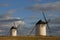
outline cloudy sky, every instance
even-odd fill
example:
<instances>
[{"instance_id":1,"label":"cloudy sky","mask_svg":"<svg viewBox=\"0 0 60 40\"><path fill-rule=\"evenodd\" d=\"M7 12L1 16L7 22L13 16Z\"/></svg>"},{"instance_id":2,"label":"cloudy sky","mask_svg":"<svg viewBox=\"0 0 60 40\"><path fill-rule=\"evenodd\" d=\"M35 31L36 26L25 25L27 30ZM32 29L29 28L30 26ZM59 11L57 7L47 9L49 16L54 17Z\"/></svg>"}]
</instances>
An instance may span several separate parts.
<instances>
[{"instance_id":1,"label":"cloudy sky","mask_svg":"<svg viewBox=\"0 0 60 40\"><path fill-rule=\"evenodd\" d=\"M25 27L24 28L22 27L23 30L21 31L28 30L29 29L30 30L31 28L33 28L34 25L35 25L36 22L41 19L44 20L44 18L42 14L42 10L45 13L45 16L46 16L47 20L50 20L50 26L53 26L51 28L53 32L52 34L56 33L55 36L58 33L58 36L60 34L60 30L58 28L59 28L60 25L59 24L60 24L60 0L0 0L0 20L4 19L3 20L6 20L7 19L7 20L13 18L14 19L14 18L19 18L22 19L25 22ZM7 23L9 25L12 24L11 22L3 22L3 23L0 23L0 35L6 35L9 34L9 29L11 28L7 27ZM23 33L23 31L22 34L24 34L24 33L27 34L26 32L29 32L27 31ZM8 30L7 33L6 30ZM53 25L51 25L52 23ZM56 28L55 26L57 26ZM54 30L56 30L55 32ZM20 34L20 31L19 34ZM20 30L20 29L19 29ZM58 30L57 29L58 29ZM5 34L6 33L6 34Z\"/></svg>"}]
</instances>

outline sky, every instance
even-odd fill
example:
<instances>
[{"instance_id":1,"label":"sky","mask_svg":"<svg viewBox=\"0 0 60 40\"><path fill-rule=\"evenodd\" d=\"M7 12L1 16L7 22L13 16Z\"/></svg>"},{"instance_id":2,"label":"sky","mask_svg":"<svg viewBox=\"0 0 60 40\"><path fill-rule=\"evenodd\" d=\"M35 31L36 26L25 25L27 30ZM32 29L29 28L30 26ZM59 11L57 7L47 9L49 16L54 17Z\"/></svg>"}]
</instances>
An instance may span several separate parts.
<instances>
[{"instance_id":1,"label":"sky","mask_svg":"<svg viewBox=\"0 0 60 40\"><path fill-rule=\"evenodd\" d=\"M8 11L12 11L14 13L11 15L16 16L22 18L24 18L28 16L32 16L31 15L33 16L34 15L32 11L27 9L26 8L36 4L49 3L57 1L60 1L58 0L0 0L0 5L1 3L0 10L0 14L4 14L8 12ZM15 10L15 11L14 12L14 10ZM38 14L37 13L37 15L38 15Z\"/></svg>"},{"instance_id":2,"label":"sky","mask_svg":"<svg viewBox=\"0 0 60 40\"><path fill-rule=\"evenodd\" d=\"M43 9L44 13L45 13L46 17L49 20L49 19L53 21L50 22L54 24L60 24L60 19L59 18L60 18L60 12L59 11L60 11L60 0L0 0L0 20L2 18L4 19L4 18L7 19L8 17L17 17L17 18L21 18L22 20L24 20L25 23L28 23L26 24L27 25L27 27L32 27L32 26L35 26L33 24L35 24L37 21L41 19L44 20L44 18L41 12ZM5 27L1 27L2 29L4 29L4 30L7 29L8 30L10 28L6 27L6 28ZM60 32L58 32L58 35ZM3 32L4 33L5 31ZM57 20L58 19L58 20ZM7 23L6 24L7 24ZM4 28L5 28L5 29ZM31 29L31 28L30 29ZM54 28L55 29L55 28ZM58 28L57 28L58 29ZM26 30L26 29L25 29ZM59 30L60 31L60 30Z\"/></svg>"}]
</instances>

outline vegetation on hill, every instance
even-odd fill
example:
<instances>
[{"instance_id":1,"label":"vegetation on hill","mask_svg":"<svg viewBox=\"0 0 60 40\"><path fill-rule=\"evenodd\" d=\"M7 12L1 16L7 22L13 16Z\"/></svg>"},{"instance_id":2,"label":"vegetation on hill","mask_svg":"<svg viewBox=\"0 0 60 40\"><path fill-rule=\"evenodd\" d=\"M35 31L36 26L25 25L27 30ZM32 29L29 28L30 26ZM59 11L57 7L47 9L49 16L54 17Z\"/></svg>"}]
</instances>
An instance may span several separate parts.
<instances>
[{"instance_id":1,"label":"vegetation on hill","mask_svg":"<svg viewBox=\"0 0 60 40\"><path fill-rule=\"evenodd\" d=\"M0 40L59 40L60 38L60 37L49 37L37 36L14 36L16 37L8 36L0 36Z\"/></svg>"}]
</instances>

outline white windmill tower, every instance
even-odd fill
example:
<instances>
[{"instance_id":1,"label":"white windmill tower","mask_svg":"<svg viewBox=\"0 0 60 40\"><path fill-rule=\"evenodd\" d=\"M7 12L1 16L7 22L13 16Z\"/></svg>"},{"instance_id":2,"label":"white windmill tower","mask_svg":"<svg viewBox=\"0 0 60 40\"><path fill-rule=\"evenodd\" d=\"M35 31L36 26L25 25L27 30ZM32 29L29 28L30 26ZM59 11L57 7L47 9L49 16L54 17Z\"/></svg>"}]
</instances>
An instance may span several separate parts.
<instances>
[{"instance_id":1,"label":"white windmill tower","mask_svg":"<svg viewBox=\"0 0 60 40\"><path fill-rule=\"evenodd\" d=\"M35 28L36 26L36 37L37 35L46 36L46 24L48 23L41 21L43 20L39 20L36 24Z\"/></svg>"},{"instance_id":2,"label":"white windmill tower","mask_svg":"<svg viewBox=\"0 0 60 40\"><path fill-rule=\"evenodd\" d=\"M17 36L17 28L14 26L12 26L10 30L10 35L13 36Z\"/></svg>"}]
</instances>

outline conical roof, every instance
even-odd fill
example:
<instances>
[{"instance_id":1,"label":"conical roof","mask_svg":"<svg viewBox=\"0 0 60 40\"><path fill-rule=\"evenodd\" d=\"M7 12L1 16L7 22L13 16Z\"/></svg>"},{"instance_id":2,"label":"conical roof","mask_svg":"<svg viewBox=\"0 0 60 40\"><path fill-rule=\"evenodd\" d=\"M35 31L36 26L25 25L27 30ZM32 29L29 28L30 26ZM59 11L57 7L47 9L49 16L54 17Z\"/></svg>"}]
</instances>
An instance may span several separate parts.
<instances>
[{"instance_id":1,"label":"conical roof","mask_svg":"<svg viewBox=\"0 0 60 40\"><path fill-rule=\"evenodd\" d=\"M36 25L39 24L47 24L47 23L41 20L39 20L36 24Z\"/></svg>"},{"instance_id":2,"label":"conical roof","mask_svg":"<svg viewBox=\"0 0 60 40\"><path fill-rule=\"evenodd\" d=\"M16 27L12 26L11 29L18 29Z\"/></svg>"}]
</instances>

